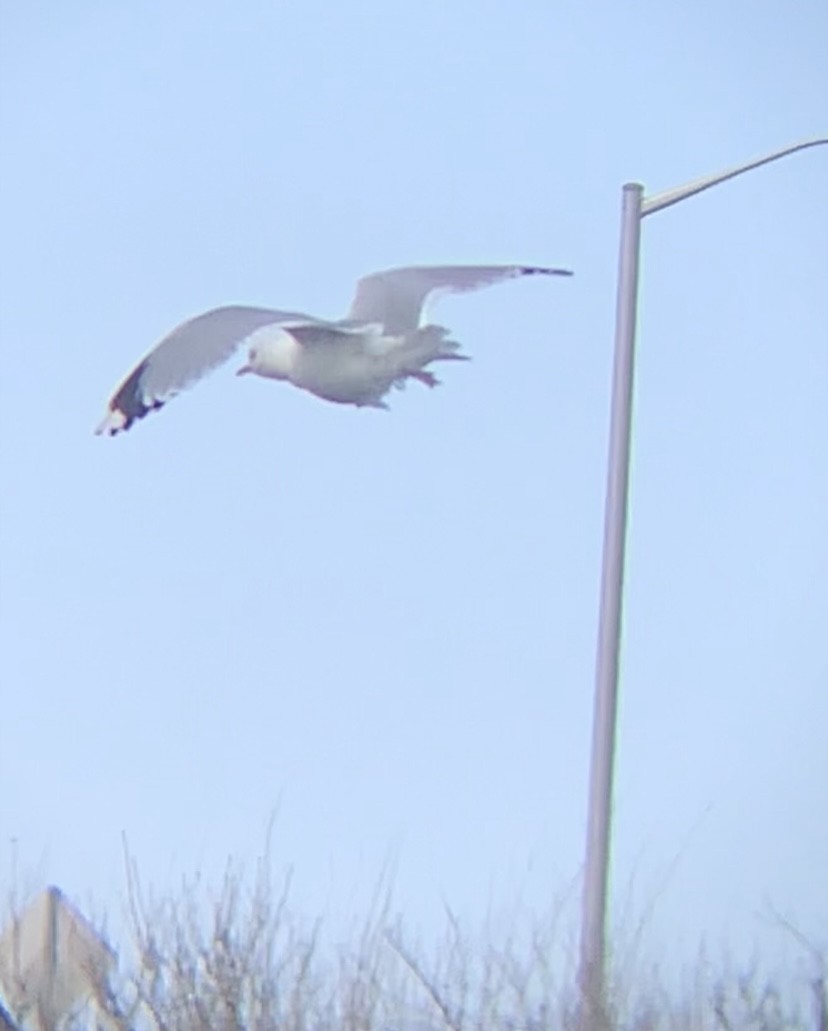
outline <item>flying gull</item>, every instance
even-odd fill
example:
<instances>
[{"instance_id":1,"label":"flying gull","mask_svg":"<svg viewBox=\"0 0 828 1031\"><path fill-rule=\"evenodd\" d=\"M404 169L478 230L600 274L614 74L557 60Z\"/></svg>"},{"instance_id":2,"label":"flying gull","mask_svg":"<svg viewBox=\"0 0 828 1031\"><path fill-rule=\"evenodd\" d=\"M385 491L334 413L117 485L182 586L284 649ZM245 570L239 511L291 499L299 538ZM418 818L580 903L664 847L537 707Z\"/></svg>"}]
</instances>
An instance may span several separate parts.
<instances>
[{"instance_id":1,"label":"flying gull","mask_svg":"<svg viewBox=\"0 0 828 1031\"><path fill-rule=\"evenodd\" d=\"M466 360L446 328L427 323L427 307L439 294L467 291L509 279L532 275L572 275L565 269L514 265L510 266L446 266L398 268L373 274L360 279L348 316L344 320L328 321L299 313L240 306L221 307L192 318L171 331L135 367L116 390L95 433L113 435L130 428L135 421L160 408L176 394L246 347L247 363L236 372L287 381L328 401L364 407L387 408L384 397L393 386L402 386L409 377L433 388L439 382L428 366L435 361Z\"/></svg>"}]
</instances>

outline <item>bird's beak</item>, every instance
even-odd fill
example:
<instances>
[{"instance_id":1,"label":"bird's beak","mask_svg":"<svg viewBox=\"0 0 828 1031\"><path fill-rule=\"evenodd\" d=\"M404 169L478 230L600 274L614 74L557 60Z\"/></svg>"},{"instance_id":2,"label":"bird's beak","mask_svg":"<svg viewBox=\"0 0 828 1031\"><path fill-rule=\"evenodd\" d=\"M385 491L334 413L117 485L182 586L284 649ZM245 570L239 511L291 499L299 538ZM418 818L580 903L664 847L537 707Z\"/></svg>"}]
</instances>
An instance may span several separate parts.
<instances>
[{"instance_id":1,"label":"bird's beak","mask_svg":"<svg viewBox=\"0 0 828 1031\"><path fill-rule=\"evenodd\" d=\"M239 376L252 373L254 371L250 365L244 365L236 371L236 375Z\"/></svg>"}]
</instances>

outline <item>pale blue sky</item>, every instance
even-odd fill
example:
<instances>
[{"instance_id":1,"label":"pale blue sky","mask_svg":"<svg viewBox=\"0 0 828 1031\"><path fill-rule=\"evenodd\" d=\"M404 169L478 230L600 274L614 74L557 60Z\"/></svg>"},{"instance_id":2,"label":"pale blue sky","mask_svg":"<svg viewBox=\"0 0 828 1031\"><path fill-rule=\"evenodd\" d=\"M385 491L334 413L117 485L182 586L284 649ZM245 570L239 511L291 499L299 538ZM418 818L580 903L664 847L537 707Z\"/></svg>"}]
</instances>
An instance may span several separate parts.
<instances>
[{"instance_id":1,"label":"pale blue sky","mask_svg":"<svg viewBox=\"0 0 828 1031\"><path fill-rule=\"evenodd\" d=\"M475 1L2 3L0 513L3 851L8 872L15 838L21 867L85 904L116 908L123 889L122 830L147 881L164 890L198 868L215 877L229 854L252 862L276 807L276 862L296 865L296 904L311 913L357 909L391 858L397 909L428 938L441 925L443 899L469 920L517 900L538 914L577 877L582 857L621 184L639 178L651 193L828 129L828 9L822 0L627 4ZM792 157L645 222L613 882L614 915L629 926L654 899L653 938L692 953L700 935L742 948L769 931L756 914L768 901L813 935L828 924L828 452L828 148ZM445 301L437 312L475 361L445 370L443 388L395 394L391 414L337 408L282 385L219 374L116 441L92 437L106 398L137 357L184 317L233 301L342 315L358 275L400 263L504 261L570 265L575 279L519 282Z\"/></svg>"}]
</instances>

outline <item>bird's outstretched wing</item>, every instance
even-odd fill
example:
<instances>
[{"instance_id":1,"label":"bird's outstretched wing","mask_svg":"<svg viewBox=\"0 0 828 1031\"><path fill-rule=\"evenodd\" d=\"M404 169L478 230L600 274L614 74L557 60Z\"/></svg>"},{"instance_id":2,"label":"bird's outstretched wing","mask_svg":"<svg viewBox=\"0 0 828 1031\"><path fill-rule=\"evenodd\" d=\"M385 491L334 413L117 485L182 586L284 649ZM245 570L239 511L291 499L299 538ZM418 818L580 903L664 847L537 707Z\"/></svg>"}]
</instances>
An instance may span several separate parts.
<instances>
[{"instance_id":1,"label":"bird's outstretched wing","mask_svg":"<svg viewBox=\"0 0 828 1031\"><path fill-rule=\"evenodd\" d=\"M505 266L428 266L392 269L367 276L359 280L349 314L350 319L381 323L388 334L404 334L416 330L425 319L428 303L439 293L469 291L509 279L532 275L572 275L572 271L556 268L511 265Z\"/></svg>"},{"instance_id":2,"label":"bird's outstretched wing","mask_svg":"<svg viewBox=\"0 0 828 1031\"><path fill-rule=\"evenodd\" d=\"M265 326L289 321L307 319L304 315L259 308L234 306L215 309L184 322L162 339L135 367L117 389L108 403L106 414L95 433L113 435L130 427L134 421L159 408L183 389L192 384L229 359L240 349L251 334Z\"/></svg>"},{"instance_id":3,"label":"bird's outstretched wing","mask_svg":"<svg viewBox=\"0 0 828 1031\"><path fill-rule=\"evenodd\" d=\"M337 352L349 345L364 351L364 338L374 332L379 333L382 327L372 324L347 320L337 323L305 317L304 321L291 322L283 328L304 348L310 350L320 350L333 349Z\"/></svg>"}]
</instances>

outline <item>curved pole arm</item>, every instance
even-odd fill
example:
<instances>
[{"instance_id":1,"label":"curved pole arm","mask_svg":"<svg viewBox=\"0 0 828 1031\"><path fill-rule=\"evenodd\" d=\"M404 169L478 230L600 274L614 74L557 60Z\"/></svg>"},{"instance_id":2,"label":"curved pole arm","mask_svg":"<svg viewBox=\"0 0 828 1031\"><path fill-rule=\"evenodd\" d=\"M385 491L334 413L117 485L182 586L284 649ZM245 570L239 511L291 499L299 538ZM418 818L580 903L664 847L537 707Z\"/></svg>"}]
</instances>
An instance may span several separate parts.
<instances>
[{"instance_id":1,"label":"curved pole arm","mask_svg":"<svg viewBox=\"0 0 828 1031\"><path fill-rule=\"evenodd\" d=\"M784 148L767 155L722 172L707 176L684 185L642 200L641 217L654 213L732 178L798 151L816 146L828 144L828 137L807 140Z\"/></svg>"}]
</instances>

